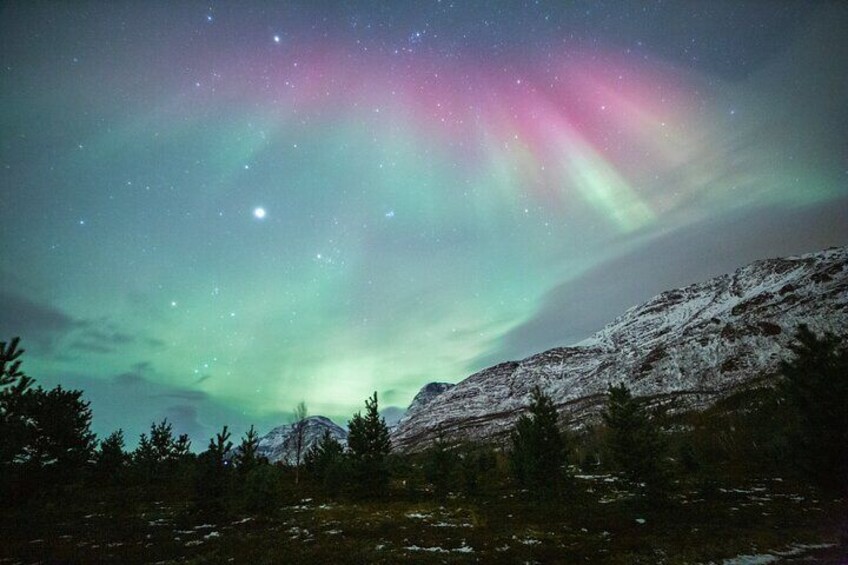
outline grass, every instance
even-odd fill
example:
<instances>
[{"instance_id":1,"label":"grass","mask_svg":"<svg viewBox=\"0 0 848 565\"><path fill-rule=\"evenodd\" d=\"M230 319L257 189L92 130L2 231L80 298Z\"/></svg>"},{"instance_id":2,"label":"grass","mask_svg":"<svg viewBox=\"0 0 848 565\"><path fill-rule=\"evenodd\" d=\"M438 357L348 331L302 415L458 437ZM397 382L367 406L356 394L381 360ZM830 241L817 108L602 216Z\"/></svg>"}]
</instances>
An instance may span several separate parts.
<instances>
[{"instance_id":1,"label":"grass","mask_svg":"<svg viewBox=\"0 0 848 565\"><path fill-rule=\"evenodd\" d=\"M667 504L654 509L617 486L621 483L606 475L578 475L573 494L561 500L536 501L519 492L504 489L473 499L452 494L443 501L419 496L412 500L400 494L383 501L329 501L303 493L265 515L240 514L212 517L194 512L193 505L172 495L159 500L134 499L117 491L100 491L95 498L60 499L36 508L1 509L2 529L0 563L34 562L265 563L452 563L465 562L502 563L530 562L551 563L719 563L734 556L796 551L794 557L837 563L848 561L845 533L847 501L825 497L808 485L771 478L720 483L708 498L683 486ZM805 548L801 545L828 544L823 548Z\"/></svg>"}]
</instances>

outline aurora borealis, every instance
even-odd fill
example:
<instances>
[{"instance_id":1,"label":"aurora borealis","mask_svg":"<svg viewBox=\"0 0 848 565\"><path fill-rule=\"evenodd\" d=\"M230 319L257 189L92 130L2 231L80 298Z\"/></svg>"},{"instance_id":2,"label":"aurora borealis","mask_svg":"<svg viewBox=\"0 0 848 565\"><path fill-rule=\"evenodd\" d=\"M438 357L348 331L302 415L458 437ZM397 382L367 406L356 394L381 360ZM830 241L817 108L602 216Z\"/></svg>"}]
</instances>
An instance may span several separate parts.
<instances>
[{"instance_id":1,"label":"aurora borealis","mask_svg":"<svg viewBox=\"0 0 848 565\"><path fill-rule=\"evenodd\" d=\"M315 413L343 422L376 389L383 405L406 406L420 386L435 380L457 381L490 364L581 340L633 304L665 289L701 280L759 258L808 251L848 242L848 33L848 9L838 3L780 2L560 2L468 3L443 1L409 3L77 3L11 2L1 8L2 88L0 323L3 338L22 335L26 371L41 382L86 390L100 435L122 426L130 438L165 416L200 445L225 423L239 433L253 422L262 430L282 422L300 399Z\"/></svg>"}]
</instances>

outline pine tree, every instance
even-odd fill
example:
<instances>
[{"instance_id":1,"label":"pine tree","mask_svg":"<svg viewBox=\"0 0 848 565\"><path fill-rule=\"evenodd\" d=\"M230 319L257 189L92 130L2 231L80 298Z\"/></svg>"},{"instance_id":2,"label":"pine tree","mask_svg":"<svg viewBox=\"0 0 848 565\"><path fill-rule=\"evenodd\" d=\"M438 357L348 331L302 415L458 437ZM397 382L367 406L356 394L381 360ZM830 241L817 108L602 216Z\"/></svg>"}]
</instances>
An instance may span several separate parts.
<instances>
[{"instance_id":1,"label":"pine tree","mask_svg":"<svg viewBox=\"0 0 848 565\"><path fill-rule=\"evenodd\" d=\"M446 497L451 487L455 482L456 476L459 466L459 459L455 450L439 435L432 445L425 453L423 464L423 472L425 480L433 486L434 494L439 498Z\"/></svg>"},{"instance_id":2,"label":"pine tree","mask_svg":"<svg viewBox=\"0 0 848 565\"><path fill-rule=\"evenodd\" d=\"M199 458L195 486L199 507L205 511L215 513L221 512L224 508L224 499L231 486L231 469L226 458L233 446L230 440L231 434L225 425L221 432L214 437L210 439L207 450Z\"/></svg>"},{"instance_id":3,"label":"pine tree","mask_svg":"<svg viewBox=\"0 0 848 565\"><path fill-rule=\"evenodd\" d=\"M259 436L252 424L250 428L246 433L242 440L235 457L235 461L239 471L245 474L249 472L260 463L260 458L258 454ZM266 462L268 460L261 458Z\"/></svg>"},{"instance_id":4,"label":"pine tree","mask_svg":"<svg viewBox=\"0 0 848 565\"><path fill-rule=\"evenodd\" d=\"M389 476L386 458L391 449L388 428L383 418L379 415L377 394L375 390L373 397L366 400L366 413L364 417L360 413L356 413L348 424L349 430L348 441L354 478L359 486L362 494L369 496L378 496L384 494L388 486Z\"/></svg>"},{"instance_id":5,"label":"pine tree","mask_svg":"<svg viewBox=\"0 0 848 565\"><path fill-rule=\"evenodd\" d=\"M511 436L512 451L510 459L514 475L519 484L538 495L543 495L559 491L564 486L565 468L567 461L567 444L563 433L558 426L558 415L551 399L536 386L531 393L531 401L529 407L529 414L522 415L518 420Z\"/></svg>"},{"instance_id":6,"label":"pine tree","mask_svg":"<svg viewBox=\"0 0 848 565\"><path fill-rule=\"evenodd\" d=\"M340 491L344 478L343 468L344 464L344 451L342 445L331 435L330 430L326 430L319 442L308 451L304 458L304 466L308 472L321 482L328 494L335 496Z\"/></svg>"},{"instance_id":7,"label":"pine tree","mask_svg":"<svg viewBox=\"0 0 848 565\"><path fill-rule=\"evenodd\" d=\"M124 450L125 444L122 430L119 429L100 442L99 448L95 456L95 469L99 480L103 481L120 482L126 467L129 460L129 456Z\"/></svg>"},{"instance_id":8,"label":"pine tree","mask_svg":"<svg viewBox=\"0 0 848 565\"><path fill-rule=\"evenodd\" d=\"M16 498L22 501L46 486L62 486L80 477L83 470L92 460L95 446L95 436L90 429L92 414L88 403L82 399L82 391L65 389L59 386L47 391L41 387L32 388L33 380L21 371L21 356L24 351L18 348L19 339L15 338L8 345L4 342L0 343L0 480L5 488L9 479L15 477Z\"/></svg>"},{"instance_id":9,"label":"pine tree","mask_svg":"<svg viewBox=\"0 0 848 565\"><path fill-rule=\"evenodd\" d=\"M797 453L796 460L807 473L823 486L839 491L848 491L848 347L838 337L828 334L818 337L805 325L800 325L796 333L795 340L790 346L794 356L781 364L782 381L778 391L795 417L798 429L790 430L791 441Z\"/></svg>"},{"instance_id":10,"label":"pine tree","mask_svg":"<svg viewBox=\"0 0 848 565\"><path fill-rule=\"evenodd\" d=\"M667 444L662 436L658 425L651 419L643 402L633 397L628 388L623 384L616 386L609 385L607 403L603 418L609 430L608 445L613 463L634 486L645 482L648 496L659 501L666 496L669 483L669 470L667 462Z\"/></svg>"},{"instance_id":11,"label":"pine tree","mask_svg":"<svg viewBox=\"0 0 848 565\"><path fill-rule=\"evenodd\" d=\"M151 423L149 436L143 433L140 437L138 446L131 458L136 473L142 481L147 483L154 482L160 483L169 482L176 477L179 464L189 458L191 443L186 433L174 438L172 425L164 418L159 424Z\"/></svg>"},{"instance_id":12,"label":"pine tree","mask_svg":"<svg viewBox=\"0 0 848 565\"><path fill-rule=\"evenodd\" d=\"M224 468L226 454L232 449L233 445L229 439L231 435L226 424L220 433L217 433L215 437L210 439L207 452L211 455L212 460L216 467Z\"/></svg>"},{"instance_id":13,"label":"pine tree","mask_svg":"<svg viewBox=\"0 0 848 565\"><path fill-rule=\"evenodd\" d=\"M0 341L0 478L5 471L7 467L21 457L34 431L26 415L25 403L31 387L34 381L21 370L21 356L25 351L18 348L20 338L16 337L8 343Z\"/></svg>"}]
</instances>

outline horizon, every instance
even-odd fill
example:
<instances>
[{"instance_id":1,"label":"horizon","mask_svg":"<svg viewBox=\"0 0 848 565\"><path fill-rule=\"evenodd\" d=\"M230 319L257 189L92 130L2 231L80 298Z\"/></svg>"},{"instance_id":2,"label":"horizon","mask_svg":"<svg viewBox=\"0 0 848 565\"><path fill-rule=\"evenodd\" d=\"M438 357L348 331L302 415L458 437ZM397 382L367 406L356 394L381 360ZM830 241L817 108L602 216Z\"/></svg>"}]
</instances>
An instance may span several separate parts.
<instances>
[{"instance_id":1,"label":"horizon","mask_svg":"<svg viewBox=\"0 0 848 565\"><path fill-rule=\"evenodd\" d=\"M458 382L483 368L586 339L627 309L663 291L706 280L760 259L811 252L848 244L848 173L844 160L848 86L848 7L835 2L737 3L734 9L694 2L648 8L640 3L485 7L450 3L386 7L364 2L342 7L251 2L234 6L194 3L142 6L10 4L2 8L2 227L6 248L0 259L0 341L21 335L24 371L39 384L84 390L100 439L122 427L129 447L154 423L166 418L199 449L225 424L238 436L252 424L265 431L288 422L295 404L304 400L311 414L346 422L376 389L382 408L406 408L420 388L431 381Z\"/></svg>"}]
</instances>

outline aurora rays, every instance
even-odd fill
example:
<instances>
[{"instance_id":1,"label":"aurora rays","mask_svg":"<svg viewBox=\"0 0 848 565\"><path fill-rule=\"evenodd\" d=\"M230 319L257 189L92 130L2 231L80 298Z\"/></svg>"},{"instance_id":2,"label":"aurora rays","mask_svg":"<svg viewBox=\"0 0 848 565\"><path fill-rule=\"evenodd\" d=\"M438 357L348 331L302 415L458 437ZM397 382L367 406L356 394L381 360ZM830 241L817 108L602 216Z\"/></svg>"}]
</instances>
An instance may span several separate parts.
<instances>
[{"instance_id":1,"label":"aurora rays","mask_svg":"<svg viewBox=\"0 0 848 565\"><path fill-rule=\"evenodd\" d=\"M846 93L846 9L838 4L787 3L777 10L744 3L730 15L693 1L689 9L646 10L638 3L589 10L590 4L489 7L436 2L414 9L362 2L343 8L309 4L65 5L15 2L3 8L2 159L1 339L20 334L27 349L26 369L41 382L86 389L100 434L122 426L131 438L153 421L168 416L200 443L225 422L235 429L279 424L300 399L315 413L343 421L376 389L384 405L405 406L424 383L437 380L457 381L488 364L577 341L650 294L733 268L749 260L846 243L846 167ZM614 282L587 301L579 289L601 273ZM665 33L653 27L669 20L687 33ZM646 258L628 273L618 270L627 257ZM687 275L675 278L662 266L674 261ZM705 233L695 244L682 234Z\"/></svg>"}]
</instances>

